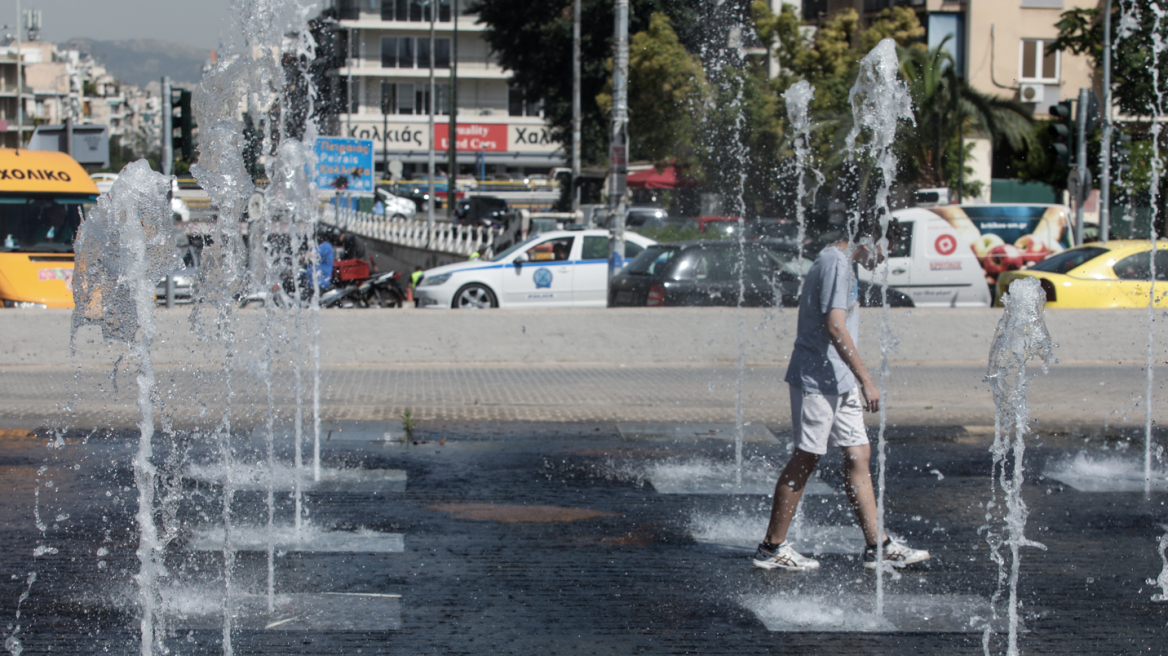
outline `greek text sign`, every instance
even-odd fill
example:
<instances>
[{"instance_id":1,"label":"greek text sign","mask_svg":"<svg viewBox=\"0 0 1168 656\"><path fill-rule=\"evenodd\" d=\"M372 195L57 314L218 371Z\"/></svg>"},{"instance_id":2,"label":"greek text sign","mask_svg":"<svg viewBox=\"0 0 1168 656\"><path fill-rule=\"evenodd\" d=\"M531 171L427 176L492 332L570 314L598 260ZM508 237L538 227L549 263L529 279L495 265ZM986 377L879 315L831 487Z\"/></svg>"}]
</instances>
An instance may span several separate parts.
<instances>
[{"instance_id":1,"label":"greek text sign","mask_svg":"<svg viewBox=\"0 0 1168 656\"><path fill-rule=\"evenodd\" d=\"M315 176L315 184L318 190L346 190L359 193L372 193L374 188L373 171L373 141L367 140L321 137L316 142L317 169Z\"/></svg>"}]
</instances>

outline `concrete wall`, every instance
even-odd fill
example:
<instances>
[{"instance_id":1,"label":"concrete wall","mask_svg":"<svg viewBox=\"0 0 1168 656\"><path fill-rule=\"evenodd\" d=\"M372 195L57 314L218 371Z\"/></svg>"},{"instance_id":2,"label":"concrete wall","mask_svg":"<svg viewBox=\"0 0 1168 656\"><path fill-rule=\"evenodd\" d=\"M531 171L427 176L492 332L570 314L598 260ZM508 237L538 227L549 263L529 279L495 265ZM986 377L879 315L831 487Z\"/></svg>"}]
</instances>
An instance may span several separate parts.
<instances>
[{"instance_id":1,"label":"concrete wall","mask_svg":"<svg viewBox=\"0 0 1168 656\"><path fill-rule=\"evenodd\" d=\"M625 364L737 362L741 334L744 359L749 363L779 363L789 357L795 333L796 312L707 308L646 309L497 311L477 312L401 310L327 310L320 313L322 361L325 365L483 363L572 363ZM1001 309L916 309L889 311L890 327L899 344L889 359L901 365L986 362ZM71 312L64 310L0 312L0 366L109 366L125 349L102 341L96 328L83 328L77 341L77 356L70 356L69 336ZM1145 310L1051 310L1046 321L1058 348L1055 353L1061 362L1143 362L1146 358L1148 327ZM220 344L193 336L189 308L157 311L159 334L153 353L157 365L212 365L224 356ZM266 313L251 309L236 314L240 358L256 358ZM861 311L861 353L872 367L879 362L880 309ZM1168 337L1161 336L1156 359L1168 361ZM215 329L214 316L202 316L208 331ZM308 313L303 314L304 327L310 326Z\"/></svg>"}]
</instances>

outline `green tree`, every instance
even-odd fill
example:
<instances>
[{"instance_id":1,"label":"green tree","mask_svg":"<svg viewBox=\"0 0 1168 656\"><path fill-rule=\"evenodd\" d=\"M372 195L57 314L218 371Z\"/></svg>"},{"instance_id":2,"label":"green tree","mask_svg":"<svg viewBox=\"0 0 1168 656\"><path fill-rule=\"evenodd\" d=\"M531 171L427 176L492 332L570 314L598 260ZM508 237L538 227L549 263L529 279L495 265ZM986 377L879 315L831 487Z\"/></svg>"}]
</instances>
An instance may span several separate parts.
<instances>
[{"instance_id":1,"label":"green tree","mask_svg":"<svg viewBox=\"0 0 1168 656\"><path fill-rule=\"evenodd\" d=\"M924 187L943 186L959 187L959 180L972 171L964 167L969 155L962 150L963 135L983 134L996 145L1006 142L1015 150L1022 150L1031 142L1033 121L1030 111L1013 99L1005 99L978 91L957 76L954 61L946 46L947 39L933 49L898 48L901 76L905 79L912 97L916 128L902 132L898 140L902 157L902 180ZM980 189L963 185L969 195L979 195Z\"/></svg>"},{"instance_id":2,"label":"green tree","mask_svg":"<svg viewBox=\"0 0 1168 656\"><path fill-rule=\"evenodd\" d=\"M631 36L629 53L629 110L630 158L636 160L649 160L663 165L671 160L680 164L692 164L694 128L701 114L707 91L704 71L698 58L688 53L678 38L669 19L664 13L656 12L651 17L649 29ZM607 84L604 91L595 98L604 115L610 115L612 102L611 84Z\"/></svg>"},{"instance_id":3,"label":"green tree","mask_svg":"<svg viewBox=\"0 0 1168 656\"><path fill-rule=\"evenodd\" d=\"M1162 52L1157 61L1154 51L1154 43L1157 37L1161 43L1168 43L1168 20L1158 20L1154 12L1136 0L1115 2L1112 7L1111 40L1113 46L1111 79L1113 103L1123 112L1135 116L1150 116L1157 113L1163 114L1168 106L1156 107L1159 102L1168 103L1168 54ZM1102 71L1103 33L1102 11L1097 8L1075 8L1062 14L1058 23L1059 35L1053 46L1056 50L1068 51L1074 54L1087 54L1096 70ZM1163 101L1158 100L1155 84L1158 78L1160 85L1159 93L1165 97ZM1126 7L1128 21L1123 20Z\"/></svg>"},{"instance_id":4,"label":"green tree","mask_svg":"<svg viewBox=\"0 0 1168 656\"><path fill-rule=\"evenodd\" d=\"M466 6L467 13L478 14L480 24L485 25L483 35L500 65L510 73L512 85L523 90L529 98L543 98L544 116L554 140L564 145L565 152L570 153L572 142L572 38L573 4L571 0L555 2L533 2L529 0L470 0ZM611 0L582 0L581 41L581 65L582 161L585 165L599 166L607 163L608 123L596 100L611 78L606 63L612 55L614 14ZM680 1L660 0L629 0L629 34L648 30L652 13L662 11L670 17L675 28L689 26L694 9Z\"/></svg>"}]
</instances>

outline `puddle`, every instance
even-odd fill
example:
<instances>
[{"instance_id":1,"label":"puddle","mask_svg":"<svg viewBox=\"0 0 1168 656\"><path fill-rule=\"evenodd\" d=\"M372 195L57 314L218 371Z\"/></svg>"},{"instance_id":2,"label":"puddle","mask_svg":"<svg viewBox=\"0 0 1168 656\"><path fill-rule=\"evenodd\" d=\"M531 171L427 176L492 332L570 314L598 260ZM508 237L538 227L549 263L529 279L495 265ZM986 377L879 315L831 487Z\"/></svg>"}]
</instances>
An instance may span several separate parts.
<instances>
[{"instance_id":1,"label":"puddle","mask_svg":"<svg viewBox=\"0 0 1168 656\"><path fill-rule=\"evenodd\" d=\"M404 535L396 533L385 533L362 529L355 531L330 531L312 526L304 526L298 534L293 526L276 526L272 531L272 540L277 552L314 552L399 553L404 551ZM232 528L232 545L236 551L266 551L269 544L268 530L266 526L239 526ZM224 530L219 527L196 530L189 542L189 548L196 551L218 551L224 548Z\"/></svg>"},{"instance_id":2,"label":"puddle","mask_svg":"<svg viewBox=\"0 0 1168 656\"><path fill-rule=\"evenodd\" d=\"M981 633L981 619L990 617L989 600L967 595L887 595L884 599L884 612L883 616L874 614L874 601L871 596L847 595L755 595L742 599L743 606L755 614L770 632L887 633Z\"/></svg>"}]
</instances>

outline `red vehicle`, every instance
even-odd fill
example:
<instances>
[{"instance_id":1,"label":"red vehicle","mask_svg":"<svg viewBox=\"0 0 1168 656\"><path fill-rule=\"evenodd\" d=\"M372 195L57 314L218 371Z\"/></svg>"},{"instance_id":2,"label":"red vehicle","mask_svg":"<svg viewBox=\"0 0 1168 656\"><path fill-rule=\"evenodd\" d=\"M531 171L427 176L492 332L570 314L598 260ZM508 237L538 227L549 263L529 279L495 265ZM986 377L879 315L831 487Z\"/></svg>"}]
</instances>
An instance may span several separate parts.
<instances>
[{"instance_id":1,"label":"red vehicle","mask_svg":"<svg viewBox=\"0 0 1168 656\"><path fill-rule=\"evenodd\" d=\"M694 228L703 233L716 232L723 237L735 236L738 234L740 217L736 216L700 216L686 222L685 227Z\"/></svg>"}]
</instances>

